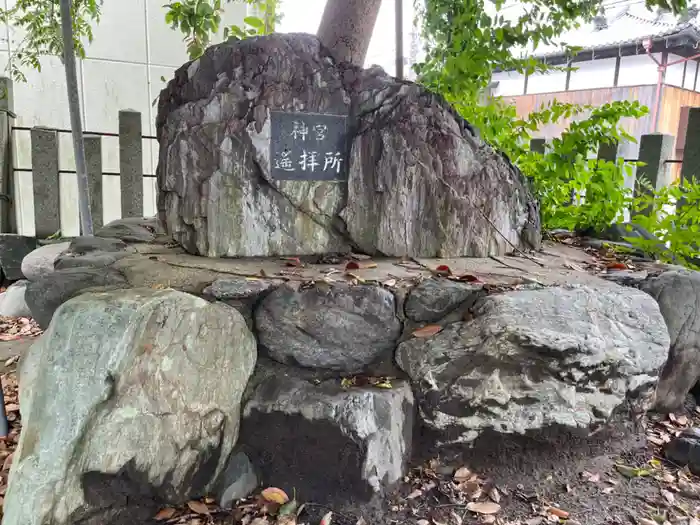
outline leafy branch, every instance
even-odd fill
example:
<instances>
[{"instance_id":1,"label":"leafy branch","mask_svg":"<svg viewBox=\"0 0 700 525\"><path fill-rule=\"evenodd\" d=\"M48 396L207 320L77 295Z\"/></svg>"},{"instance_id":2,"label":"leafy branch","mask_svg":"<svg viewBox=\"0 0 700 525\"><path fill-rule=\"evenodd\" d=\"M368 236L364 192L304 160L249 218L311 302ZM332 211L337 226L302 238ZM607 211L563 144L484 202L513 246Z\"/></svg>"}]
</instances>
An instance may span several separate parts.
<instances>
[{"instance_id":1,"label":"leafy branch","mask_svg":"<svg viewBox=\"0 0 700 525\"><path fill-rule=\"evenodd\" d=\"M8 66L12 78L19 81L26 81L26 76L23 71L26 67L41 71L41 57L47 55L63 57L63 46L59 0L17 0L12 9L0 9L0 20L26 34L17 49L12 52ZM73 29L73 41L76 57L85 58L85 49L83 41L92 42L93 38L92 26L99 22L103 0L73 0L71 14Z\"/></svg>"}]
</instances>

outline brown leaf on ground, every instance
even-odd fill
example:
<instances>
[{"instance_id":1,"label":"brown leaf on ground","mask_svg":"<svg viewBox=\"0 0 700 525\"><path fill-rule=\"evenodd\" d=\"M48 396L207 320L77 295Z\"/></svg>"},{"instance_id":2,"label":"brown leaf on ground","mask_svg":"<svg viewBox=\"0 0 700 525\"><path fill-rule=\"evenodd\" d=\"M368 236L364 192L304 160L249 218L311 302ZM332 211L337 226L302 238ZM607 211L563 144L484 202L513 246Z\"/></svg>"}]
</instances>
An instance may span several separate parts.
<instances>
[{"instance_id":1,"label":"brown leaf on ground","mask_svg":"<svg viewBox=\"0 0 700 525\"><path fill-rule=\"evenodd\" d=\"M0 341L9 341L29 337L35 337L42 334L43 331L34 320L26 317L12 317L0 316Z\"/></svg>"},{"instance_id":2,"label":"brown leaf on ground","mask_svg":"<svg viewBox=\"0 0 700 525\"><path fill-rule=\"evenodd\" d=\"M300 267L304 265L298 257L287 257L282 259L285 263L286 266L291 267Z\"/></svg>"},{"instance_id":3,"label":"brown leaf on ground","mask_svg":"<svg viewBox=\"0 0 700 525\"><path fill-rule=\"evenodd\" d=\"M281 505L283 505L289 501L288 495L282 490L278 488L274 487L270 487L263 490L261 494L262 498L267 501Z\"/></svg>"},{"instance_id":4,"label":"brown leaf on ground","mask_svg":"<svg viewBox=\"0 0 700 525\"><path fill-rule=\"evenodd\" d=\"M351 261L347 263L345 267L345 271L358 270L360 269L360 265L356 262L355 261Z\"/></svg>"},{"instance_id":5,"label":"brown leaf on ground","mask_svg":"<svg viewBox=\"0 0 700 525\"><path fill-rule=\"evenodd\" d=\"M498 503L500 502L501 498L501 497L500 493L496 487L494 487L490 489L488 493L489 497L493 502Z\"/></svg>"},{"instance_id":6,"label":"brown leaf on ground","mask_svg":"<svg viewBox=\"0 0 700 525\"><path fill-rule=\"evenodd\" d=\"M14 452L13 452L5 458L2 468L3 471L8 471L11 467L14 455Z\"/></svg>"},{"instance_id":7,"label":"brown leaf on ground","mask_svg":"<svg viewBox=\"0 0 700 525\"><path fill-rule=\"evenodd\" d=\"M501 510L501 506L499 504L492 502L471 502L466 505L467 510L479 514L488 515L497 513Z\"/></svg>"},{"instance_id":8,"label":"brown leaf on ground","mask_svg":"<svg viewBox=\"0 0 700 525\"><path fill-rule=\"evenodd\" d=\"M205 503L197 501L192 500L187 502L187 506L194 512L201 515L209 515L210 513L209 507Z\"/></svg>"},{"instance_id":9,"label":"brown leaf on ground","mask_svg":"<svg viewBox=\"0 0 700 525\"><path fill-rule=\"evenodd\" d=\"M462 483L468 480L472 477L472 472L466 467L462 467L456 470L453 476L453 480L458 483Z\"/></svg>"},{"instance_id":10,"label":"brown leaf on ground","mask_svg":"<svg viewBox=\"0 0 700 525\"><path fill-rule=\"evenodd\" d=\"M442 327L438 325L428 325L416 330L412 333L413 337L420 338L426 338L434 336L442 330Z\"/></svg>"},{"instance_id":11,"label":"brown leaf on ground","mask_svg":"<svg viewBox=\"0 0 700 525\"><path fill-rule=\"evenodd\" d=\"M157 521L161 521L168 520L174 517L177 511L173 508L169 508L165 507L167 508L162 509L155 515L153 519Z\"/></svg>"},{"instance_id":12,"label":"brown leaf on ground","mask_svg":"<svg viewBox=\"0 0 700 525\"><path fill-rule=\"evenodd\" d=\"M548 513L559 518L566 519L569 517L569 512L563 510L556 507L549 507L547 510Z\"/></svg>"},{"instance_id":13,"label":"brown leaf on ground","mask_svg":"<svg viewBox=\"0 0 700 525\"><path fill-rule=\"evenodd\" d=\"M445 265L440 265L436 267L435 273L442 276L447 276L452 275L452 272L449 266Z\"/></svg>"},{"instance_id":14,"label":"brown leaf on ground","mask_svg":"<svg viewBox=\"0 0 700 525\"><path fill-rule=\"evenodd\" d=\"M319 524L320 525L331 525L333 513L331 512L327 512L322 518Z\"/></svg>"}]
</instances>

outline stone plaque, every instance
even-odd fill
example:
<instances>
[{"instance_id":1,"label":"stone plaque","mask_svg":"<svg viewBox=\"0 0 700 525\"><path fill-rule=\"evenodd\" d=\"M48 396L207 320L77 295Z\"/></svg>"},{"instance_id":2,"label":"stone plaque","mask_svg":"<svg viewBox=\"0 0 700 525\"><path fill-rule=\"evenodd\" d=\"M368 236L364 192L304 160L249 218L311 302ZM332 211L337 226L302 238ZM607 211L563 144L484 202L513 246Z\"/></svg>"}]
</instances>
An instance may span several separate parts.
<instances>
[{"instance_id":1,"label":"stone plaque","mask_svg":"<svg viewBox=\"0 0 700 525\"><path fill-rule=\"evenodd\" d=\"M270 151L271 177L277 180L318 181L342 181L347 179L347 116L311 113L298 113L271 111L271 138Z\"/></svg>"}]
</instances>

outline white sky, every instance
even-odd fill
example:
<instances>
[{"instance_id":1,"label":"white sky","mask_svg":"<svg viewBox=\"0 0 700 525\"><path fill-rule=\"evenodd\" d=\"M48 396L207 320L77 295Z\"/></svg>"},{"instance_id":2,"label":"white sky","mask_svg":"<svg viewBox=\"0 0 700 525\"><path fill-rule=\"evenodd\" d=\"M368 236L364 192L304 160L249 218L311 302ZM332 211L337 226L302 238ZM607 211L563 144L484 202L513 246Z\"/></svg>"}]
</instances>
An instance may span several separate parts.
<instances>
[{"instance_id":1,"label":"white sky","mask_svg":"<svg viewBox=\"0 0 700 525\"><path fill-rule=\"evenodd\" d=\"M395 75L395 4L394 0L383 0L368 53L366 65L379 64L391 75ZM282 0L281 9L283 17L278 32L302 32L315 34L317 30L326 4L326 0ZM411 47L411 32L415 31L413 27L414 11L413 0L403 0L404 16L404 56L409 58ZM409 67L405 66L405 70L407 74Z\"/></svg>"}]
</instances>

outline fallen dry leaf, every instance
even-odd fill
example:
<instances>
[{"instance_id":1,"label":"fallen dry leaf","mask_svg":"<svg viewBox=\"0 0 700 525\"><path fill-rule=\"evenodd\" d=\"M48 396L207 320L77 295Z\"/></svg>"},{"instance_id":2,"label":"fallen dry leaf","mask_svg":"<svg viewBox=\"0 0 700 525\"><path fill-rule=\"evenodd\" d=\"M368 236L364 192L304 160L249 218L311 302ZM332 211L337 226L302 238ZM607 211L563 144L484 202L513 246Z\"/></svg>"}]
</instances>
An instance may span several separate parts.
<instances>
[{"instance_id":1,"label":"fallen dry leaf","mask_svg":"<svg viewBox=\"0 0 700 525\"><path fill-rule=\"evenodd\" d=\"M673 493L667 490L663 489L662 488L661 493L661 494L666 501L668 503L672 505L675 503L675 497Z\"/></svg>"},{"instance_id":2,"label":"fallen dry leaf","mask_svg":"<svg viewBox=\"0 0 700 525\"><path fill-rule=\"evenodd\" d=\"M468 480L472 477L472 472L466 467L462 467L456 470L453 476L453 480L458 483L462 483Z\"/></svg>"},{"instance_id":3,"label":"fallen dry leaf","mask_svg":"<svg viewBox=\"0 0 700 525\"><path fill-rule=\"evenodd\" d=\"M367 525L367 524L366 520L362 517L360 517L357 521L355 525Z\"/></svg>"},{"instance_id":4,"label":"fallen dry leaf","mask_svg":"<svg viewBox=\"0 0 700 525\"><path fill-rule=\"evenodd\" d=\"M659 524L655 521L651 519L645 518L639 518L638 521L638 525L657 525Z\"/></svg>"},{"instance_id":5,"label":"fallen dry leaf","mask_svg":"<svg viewBox=\"0 0 700 525\"><path fill-rule=\"evenodd\" d=\"M354 261L350 261L346 264L345 269L345 271L358 270L360 269L360 265L356 262Z\"/></svg>"},{"instance_id":6,"label":"fallen dry leaf","mask_svg":"<svg viewBox=\"0 0 700 525\"><path fill-rule=\"evenodd\" d=\"M410 494L406 496L406 499L409 500L415 499L423 495L423 491L419 489L415 489L417 490L413 490Z\"/></svg>"},{"instance_id":7,"label":"fallen dry leaf","mask_svg":"<svg viewBox=\"0 0 700 525\"><path fill-rule=\"evenodd\" d=\"M479 514L488 515L497 513L501 510L501 506L499 504L492 502L469 502L466 507L469 511Z\"/></svg>"},{"instance_id":8,"label":"fallen dry leaf","mask_svg":"<svg viewBox=\"0 0 700 525\"><path fill-rule=\"evenodd\" d=\"M12 464L13 459L14 455L14 451L13 453L6 457L2 466L2 470L5 471L9 470Z\"/></svg>"},{"instance_id":9,"label":"fallen dry leaf","mask_svg":"<svg viewBox=\"0 0 700 525\"><path fill-rule=\"evenodd\" d=\"M596 473L592 473L587 471L582 471L581 475L584 480L589 482L596 483L600 481L600 474Z\"/></svg>"},{"instance_id":10,"label":"fallen dry leaf","mask_svg":"<svg viewBox=\"0 0 700 525\"><path fill-rule=\"evenodd\" d=\"M7 413L16 412L18 412L20 409L19 405L14 403L6 405L5 409Z\"/></svg>"},{"instance_id":11,"label":"fallen dry leaf","mask_svg":"<svg viewBox=\"0 0 700 525\"><path fill-rule=\"evenodd\" d=\"M205 515L209 515L210 511L207 505L201 502L192 500L187 502L187 506L194 512L197 514Z\"/></svg>"},{"instance_id":12,"label":"fallen dry leaf","mask_svg":"<svg viewBox=\"0 0 700 525\"><path fill-rule=\"evenodd\" d=\"M332 517L333 513L331 512L327 512L322 518L319 524L320 525L331 525Z\"/></svg>"},{"instance_id":13,"label":"fallen dry leaf","mask_svg":"<svg viewBox=\"0 0 700 525\"><path fill-rule=\"evenodd\" d=\"M281 505L283 505L289 501L288 495L282 490L278 488L274 487L265 488L261 493L262 498L267 501Z\"/></svg>"},{"instance_id":14,"label":"fallen dry leaf","mask_svg":"<svg viewBox=\"0 0 700 525\"><path fill-rule=\"evenodd\" d=\"M453 274L449 266L445 265L438 265L435 271L438 275L444 276L448 276Z\"/></svg>"},{"instance_id":15,"label":"fallen dry leaf","mask_svg":"<svg viewBox=\"0 0 700 525\"><path fill-rule=\"evenodd\" d=\"M628 268L629 267L625 264L620 262L611 262L613 263L608 263L606 266L607 269L618 270L627 270Z\"/></svg>"},{"instance_id":16,"label":"fallen dry leaf","mask_svg":"<svg viewBox=\"0 0 700 525\"><path fill-rule=\"evenodd\" d=\"M426 338L434 336L442 330L442 327L438 325L428 325L416 330L412 333L413 337L420 338Z\"/></svg>"},{"instance_id":17,"label":"fallen dry leaf","mask_svg":"<svg viewBox=\"0 0 700 525\"><path fill-rule=\"evenodd\" d=\"M299 267L303 265L302 261L297 257L287 257L282 259L285 263L286 266L293 267Z\"/></svg>"},{"instance_id":18,"label":"fallen dry leaf","mask_svg":"<svg viewBox=\"0 0 700 525\"><path fill-rule=\"evenodd\" d=\"M500 493L496 487L494 487L489 490L488 494L490 499L496 503L500 503L501 497Z\"/></svg>"},{"instance_id":19,"label":"fallen dry leaf","mask_svg":"<svg viewBox=\"0 0 700 525\"><path fill-rule=\"evenodd\" d=\"M172 508L166 508L162 509L155 515L153 519L158 521L162 521L171 519L176 513L176 509Z\"/></svg>"},{"instance_id":20,"label":"fallen dry leaf","mask_svg":"<svg viewBox=\"0 0 700 525\"><path fill-rule=\"evenodd\" d=\"M568 512L563 510L556 507L549 507L547 510L548 513L559 518L566 519L570 516Z\"/></svg>"},{"instance_id":21,"label":"fallen dry leaf","mask_svg":"<svg viewBox=\"0 0 700 525\"><path fill-rule=\"evenodd\" d=\"M417 525L431 525L429 521L425 519L421 519L417 521Z\"/></svg>"}]
</instances>

